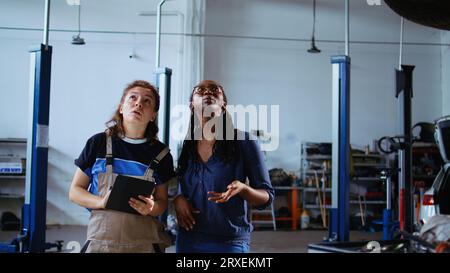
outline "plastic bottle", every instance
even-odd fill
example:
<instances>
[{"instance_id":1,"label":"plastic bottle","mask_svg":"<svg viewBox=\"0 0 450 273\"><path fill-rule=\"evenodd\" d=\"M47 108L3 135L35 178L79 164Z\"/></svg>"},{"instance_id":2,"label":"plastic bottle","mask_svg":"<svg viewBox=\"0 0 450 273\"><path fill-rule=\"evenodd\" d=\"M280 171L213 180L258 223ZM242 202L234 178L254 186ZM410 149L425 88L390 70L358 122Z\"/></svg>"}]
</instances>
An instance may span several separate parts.
<instances>
[{"instance_id":1,"label":"plastic bottle","mask_svg":"<svg viewBox=\"0 0 450 273\"><path fill-rule=\"evenodd\" d=\"M300 219L301 217L301 229L307 229L309 225L310 219L310 217L307 211L305 210L303 210Z\"/></svg>"}]
</instances>

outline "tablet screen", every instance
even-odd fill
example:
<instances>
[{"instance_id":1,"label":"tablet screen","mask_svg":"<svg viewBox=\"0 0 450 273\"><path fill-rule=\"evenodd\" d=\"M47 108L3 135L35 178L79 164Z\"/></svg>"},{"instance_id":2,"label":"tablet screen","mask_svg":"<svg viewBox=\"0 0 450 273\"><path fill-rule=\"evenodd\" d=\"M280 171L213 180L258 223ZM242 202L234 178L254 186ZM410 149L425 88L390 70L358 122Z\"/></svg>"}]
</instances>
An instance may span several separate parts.
<instances>
[{"instance_id":1,"label":"tablet screen","mask_svg":"<svg viewBox=\"0 0 450 273\"><path fill-rule=\"evenodd\" d=\"M148 197L153 194L156 184L155 182L149 181L127 176L119 175L116 178L116 179L110 195L105 208L107 209L120 211L130 213L141 215L137 211L132 208L128 203L131 197L140 200L137 195L142 195Z\"/></svg>"}]
</instances>

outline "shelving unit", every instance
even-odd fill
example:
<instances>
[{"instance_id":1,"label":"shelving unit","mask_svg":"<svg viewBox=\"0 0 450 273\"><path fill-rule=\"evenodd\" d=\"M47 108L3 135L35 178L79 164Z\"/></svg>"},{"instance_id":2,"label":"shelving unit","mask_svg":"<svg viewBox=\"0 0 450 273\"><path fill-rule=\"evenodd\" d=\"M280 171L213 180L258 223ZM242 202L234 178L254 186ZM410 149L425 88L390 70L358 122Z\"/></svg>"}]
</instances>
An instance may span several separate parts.
<instances>
[{"instance_id":1,"label":"shelving unit","mask_svg":"<svg viewBox=\"0 0 450 273\"><path fill-rule=\"evenodd\" d=\"M438 146L434 143L414 142L412 146L412 175L413 195L414 205L416 209L413 218L415 224L419 224L420 218L420 209L422 205L423 197L424 193L431 187L443 163Z\"/></svg>"},{"instance_id":2,"label":"shelving unit","mask_svg":"<svg viewBox=\"0 0 450 273\"><path fill-rule=\"evenodd\" d=\"M326 210L325 222L328 222L328 212L331 202L331 143L302 142L301 151L302 202L302 208L308 210L311 220L318 219L321 214L320 205ZM350 215L362 212L364 217L369 213L375 217L382 218L382 211L386 203L385 194L385 187L380 177L380 169L389 167L389 159L386 155L375 153L367 153L356 150L352 150L353 174L350 186ZM378 194L378 198L373 199L366 195L368 193L374 193ZM319 190L317 188L316 183L315 172L317 172L319 183ZM319 191L321 200L319 203L318 196ZM360 210L363 205L365 210Z\"/></svg>"},{"instance_id":3,"label":"shelving unit","mask_svg":"<svg viewBox=\"0 0 450 273\"><path fill-rule=\"evenodd\" d=\"M307 192L315 192L316 190L316 188L306 187L302 187L302 189L301 187L302 191ZM327 192L331 192L331 188L328 188L323 191Z\"/></svg>"},{"instance_id":4,"label":"shelving unit","mask_svg":"<svg viewBox=\"0 0 450 273\"><path fill-rule=\"evenodd\" d=\"M353 168L353 175L350 187L350 215L357 221L352 221L351 228L356 229L370 223L369 218L376 219L382 219L383 215L383 210L386 205L386 186L380 176L381 169L390 167L389 158L387 155L375 153L352 150ZM376 194L378 198L369 198L371 194Z\"/></svg>"},{"instance_id":5,"label":"shelving unit","mask_svg":"<svg viewBox=\"0 0 450 273\"><path fill-rule=\"evenodd\" d=\"M25 179L25 176L23 175L0 175L0 179L3 180L21 179Z\"/></svg>"},{"instance_id":6,"label":"shelving unit","mask_svg":"<svg viewBox=\"0 0 450 273\"><path fill-rule=\"evenodd\" d=\"M322 212L321 208L327 210L330 208L331 200L331 143L302 142L301 147L301 184L302 193L301 197L302 209L307 210L310 216L310 221L311 225L317 224L316 218L321 218L319 224L323 226L324 219L327 224L328 211L325 212L325 219L322 218ZM317 187L316 174L320 184ZM320 202L318 198L321 198Z\"/></svg>"},{"instance_id":7,"label":"shelving unit","mask_svg":"<svg viewBox=\"0 0 450 273\"><path fill-rule=\"evenodd\" d=\"M365 200L367 201L362 201L363 203L368 204L386 204L386 201L378 200L379 201L374 201L368 200L370 201ZM354 200L350 200L350 204L359 204L359 201Z\"/></svg>"},{"instance_id":8,"label":"shelving unit","mask_svg":"<svg viewBox=\"0 0 450 273\"><path fill-rule=\"evenodd\" d=\"M19 168L13 168L9 171L7 167L0 170L0 216L3 212L8 211L13 212L16 216L20 217L21 213L21 208L24 202L25 179L26 165L25 161L26 155L26 139L10 138L0 138L0 161L3 162L3 166L9 166L4 163L15 163L12 165L21 165L21 172L19 173Z\"/></svg>"},{"instance_id":9,"label":"shelving unit","mask_svg":"<svg viewBox=\"0 0 450 273\"><path fill-rule=\"evenodd\" d=\"M321 207L318 205L307 204L303 206L305 207L303 208L310 209L318 209ZM323 206L327 209L328 209L331 207L328 205Z\"/></svg>"},{"instance_id":10,"label":"shelving unit","mask_svg":"<svg viewBox=\"0 0 450 273\"><path fill-rule=\"evenodd\" d=\"M422 181L424 188L429 188L432 184L443 163L440 154L439 150L436 144L432 143L414 142L412 148L412 154L413 168L412 172L413 176L413 182L417 183L418 182Z\"/></svg>"},{"instance_id":11,"label":"shelving unit","mask_svg":"<svg viewBox=\"0 0 450 273\"><path fill-rule=\"evenodd\" d=\"M16 194L0 194L0 198L4 198L17 199L24 199L25 197L24 195Z\"/></svg>"},{"instance_id":12,"label":"shelving unit","mask_svg":"<svg viewBox=\"0 0 450 273\"><path fill-rule=\"evenodd\" d=\"M302 187L294 186L274 186L275 194L275 196L278 196L277 193L282 192L287 192L288 200L288 205L290 213L290 215L281 217L280 216L276 217L275 216L275 221L289 221L291 224L291 229L293 230L297 230L299 221L300 214L300 210L298 206L298 201L299 191L301 191L304 189ZM274 203L277 199L277 197L274 201Z\"/></svg>"}]
</instances>

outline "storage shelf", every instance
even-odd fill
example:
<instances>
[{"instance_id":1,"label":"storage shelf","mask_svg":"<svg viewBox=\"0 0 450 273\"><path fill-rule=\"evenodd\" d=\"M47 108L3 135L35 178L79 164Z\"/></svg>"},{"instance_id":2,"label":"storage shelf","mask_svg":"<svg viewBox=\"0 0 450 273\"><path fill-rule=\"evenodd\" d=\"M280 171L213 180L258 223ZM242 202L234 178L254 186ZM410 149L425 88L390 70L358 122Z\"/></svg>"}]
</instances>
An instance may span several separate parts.
<instances>
[{"instance_id":1,"label":"storage shelf","mask_svg":"<svg viewBox=\"0 0 450 273\"><path fill-rule=\"evenodd\" d=\"M331 160L332 158L331 156L325 155L309 155L311 156L306 156L305 159L308 160Z\"/></svg>"},{"instance_id":2,"label":"storage shelf","mask_svg":"<svg viewBox=\"0 0 450 273\"><path fill-rule=\"evenodd\" d=\"M274 188L273 186L274 190L291 190L295 189L298 190L302 190L302 187L296 186L274 186Z\"/></svg>"},{"instance_id":3,"label":"storage shelf","mask_svg":"<svg viewBox=\"0 0 450 273\"><path fill-rule=\"evenodd\" d=\"M17 179L24 179L27 177L24 175L0 175L0 179L8 179L12 180Z\"/></svg>"},{"instance_id":4,"label":"storage shelf","mask_svg":"<svg viewBox=\"0 0 450 273\"><path fill-rule=\"evenodd\" d=\"M9 202L8 207L5 207L2 209L14 211L17 207L18 203L23 203L25 198L24 192L26 175L25 174L25 166L22 165L21 172L12 173L5 172L0 173L0 200L4 200L1 202L7 202L15 199L14 206L12 203L14 202ZM27 144L27 138L0 138L0 154L4 154L5 158L9 160L5 162L12 162L8 159L20 160L23 165L25 159L23 154L26 154ZM20 187L20 189L11 189L16 187ZM13 169L18 171L18 168ZM7 203L2 203L3 206ZM15 162L13 163L18 163L19 161ZM15 184L14 186L10 184Z\"/></svg>"},{"instance_id":5,"label":"storage shelf","mask_svg":"<svg viewBox=\"0 0 450 273\"><path fill-rule=\"evenodd\" d=\"M318 205L309 204L305 204L304 207L305 208L316 209L321 207ZM331 205L330 205L323 206L327 209L330 209L331 207Z\"/></svg>"},{"instance_id":6,"label":"storage shelf","mask_svg":"<svg viewBox=\"0 0 450 273\"><path fill-rule=\"evenodd\" d=\"M373 182L382 181L383 179L376 177L355 177L351 180L357 182Z\"/></svg>"},{"instance_id":7,"label":"storage shelf","mask_svg":"<svg viewBox=\"0 0 450 273\"><path fill-rule=\"evenodd\" d=\"M357 200L350 200L350 204L360 204L358 203L365 204L386 204L386 201L376 200L370 200L366 201L362 200L360 202Z\"/></svg>"},{"instance_id":8,"label":"storage shelf","mask_svg":"<svg viewBox=\"0 0 450 273\"><path fill-rule=\"evenodd\" d=\"M367 154L369 155L363 154L352 154L353 157L358 158L379 158L384 159L385 156L380 154Z\"/></svg>"},{"instance_id":9,"label":"storage shelf","mask_svg":"<svg viewBox=\"0 0 450 273\"><path fill-rule=\"evenodd\" d=\"M26 197L24 195L12 194L0 194L0 200L1 198L16 199L22 199Z\"/></svg>"},{"instance_id":10,"label":"storage shelf","mask_svg":"<svg viewBox=\"0 0 450 273\"><path fill-rule=\"evenodd\" d=\"M28 139L20 138L0 138L0 143L17 144L26 144L27 140Z\"/></svg>"},{"instance_id":11,"label":"storage shelf","mask_svg":"<svg viewBox=\"0 0 450 273\"><path fill-rule=\"evenodd\" d=\"M273 221L271 220L252 220L252 224L265 224L272 225L273 223Z\"/></svg>"},{"instance_id":12,"label":"storage shelf","mask_svg":"<svg viewBox=\"0 0 450 273\"><path fill-rule=\"evenodd\" d=\"M312 175L316 174L315 173L314 171L310 170L309 170L305 172L305 174ZM320 170L317 170L317 174L320 175L322 174L322 170L318 169ZM326 171L325 174L331 174L331 171Z\"/></svg>"},{"instance_id":13,"label":"storage shelf","mask_svg":"<svg viewBox=\"0 0 450 273\"><path fill-rule=\"evenodd\" d=\"M317 192L317 189L313 187L305 187L304 186L303 191L308 192ZM322 193L323 191L327 192L331 192L331 188L326 188L324 191L321 187L320 190Z\"/></svg>"},{"instance_id":14,"label":"storage shelf","mask_svg":"<svg viewBox=\"0 0 450 273\"><path fill-rule=\"evenodd\" d=\"M308 177L315 177L316 172L319 178L320 179L324 174L328 181L332 173L331 169L332 165L332 155L325 151L320 149L326 147L321 145L331 145L331 143L323 142L302 142L301 153L301 169L302 179L304 183ZM315 184L311 187L303 187L302 196L302 207L305 209L318 209L321 207L317 204L312 203L308 204L307 201L308 197L319 196L323 195L329 197L332 191L331 188L326 187L326 188L319 187L320 195L319 194ZM314 152L314 153L309 152L311 149L318 149L319 153ZM322 166L326 163L327 171L323 171ZM323 207L327 209L331 207L330 205L324 205ZM316 167L319 163L320 165Z\"/></svg>"},{"instance_id":15,"label":"storage shelf","mask_svg":"<svg viewBox=\"0 0 450 273\"><path fill-rule=\"evenodd\" d=\"M256 214L271 214L272 212L272 210L255 210L257 209L251 211L253 212L251 213Z\"/></svg>"},{"instance_id":16,"label":"storage shelf","mask_svg":"<svg viewBox=\"0 0 450 273\"><path fill-rule=\"evenodd\" d=\"M363 187L374 186L382 188L384 187L383 180L378 172L378 170L389 167L389 156L381 153L369 153L360 152L356 153L352 153L351 158L353 161L353 166L355 170L355 174L359 174L361 176L354 176L350 181L350 183L359 187ZM321 153L308 153L310 148L314 149L324 143L306 142L302 142L301 153L301 173L303 182L314 176L316 169L319 179L322 175L322 170L319 165L315 170L317 164L319 164L323 161L329 161L333 166L332 155ZM317 193L317 188L315 187L303 187L302 204L304 209L313 210L319 210L320 206L312 201L311 197L319 196ZM369 210L374 211L378 210L378 206L382 207L387 202L381 198L380 199L368 200L361 200L361 204L371 206ZM324 189L320 188L320 193L327 197L327 205L323 202L323 207L327 209L327 210L331 208L328 199L331 195L333 189L329 188ZM354 208L359 203L358 199L353 199L350 196L349 205ZM331 174L330 166L326 166L329 168L325 174L328 179ZM371 170L371 172L367 172L367 170Z\"/></svg>"},{"instance_id":17,"label":"storage shelf","mask_svg":"<svg viewBox=\"0 0 450 273\"><path fill-rule=\"evenodd\" d=\"M384 168L382 167L387 167L386 164L376 163L353 163L354 167L379 167Z\"/></svg>"}]
</instances>

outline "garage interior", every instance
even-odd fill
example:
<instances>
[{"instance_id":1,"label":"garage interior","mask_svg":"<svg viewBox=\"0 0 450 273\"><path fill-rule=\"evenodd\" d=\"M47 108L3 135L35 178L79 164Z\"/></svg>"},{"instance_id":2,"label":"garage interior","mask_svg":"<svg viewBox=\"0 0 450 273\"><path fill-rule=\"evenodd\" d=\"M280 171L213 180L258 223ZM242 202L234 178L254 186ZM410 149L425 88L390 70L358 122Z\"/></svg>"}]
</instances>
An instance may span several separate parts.
<instances>
[{"instance_id":1,"label":"garage interior","mask_svg":"<svg viewBox=\"0 0 450 273\"><path fill-rule=\"evenodd\" d=\"M125 85L138 78L155 83L155 74L166 83L158 82L164 105L159 117L160 139L169 146L176 166L183 142L173 137L171 129L180 119L173 114L177 105L188 105L192 88L202 79L212 79L222 83L227 93L229 105L268 107L262 113L271 123L263 128L246 120L239 129L256 134L260 143L269 147L263 154L275 193L273 204L264 210L251 209L249 214L254 230L251 234L250 253L355 252L450 252L450 177L449 164L450 150L450 6L445 1L297 0L102 0L90 1L0 0L0 72L0 213L1 217L0 252L79 252L85 241L90 211L69 201L69 188L76 168L74 164L89 137L106 129L105 123L114 111ZM177 233L176 215L170 201L177 193L177 180L169 182L169 207L162 220L173 239ZM47 121L34 129L33 113ZM22 237L26 225L35 232ZM367 246L371 242L380 242L378 249ZM29 157L31 149L42 156ZM25 250L19 247L18 240L24 240ZM173 244L165 252L175 252ZM44 96L36 96L36 90L43 92ZM30 174L31 165L37 170Z\"/></svg>"}]
</instances>

